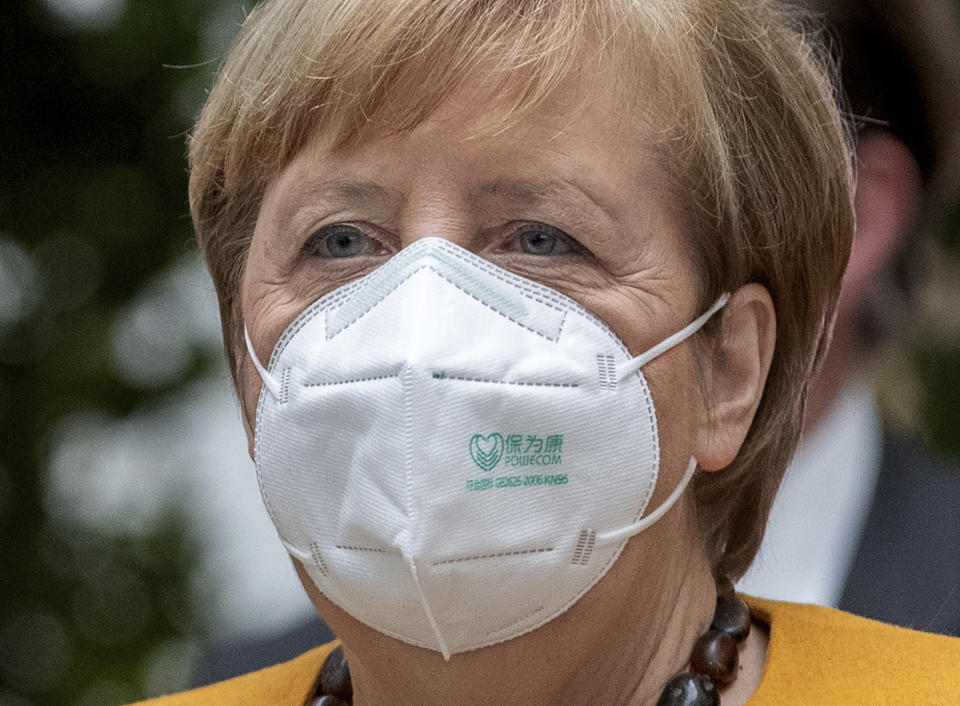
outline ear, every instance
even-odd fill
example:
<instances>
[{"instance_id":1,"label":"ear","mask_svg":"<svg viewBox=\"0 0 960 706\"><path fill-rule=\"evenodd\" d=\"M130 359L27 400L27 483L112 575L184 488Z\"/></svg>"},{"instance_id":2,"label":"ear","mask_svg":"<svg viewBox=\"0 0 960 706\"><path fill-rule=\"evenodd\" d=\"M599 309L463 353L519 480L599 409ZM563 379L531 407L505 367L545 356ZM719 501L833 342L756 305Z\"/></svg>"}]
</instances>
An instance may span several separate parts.
<instances>
[{"instance_id":1,"label":"ear","mask_svg":"<svg viewBox=\"0 0 960 706\"><path fill-rule=\"evenodd\" d=\"M922 179L917 163L909 149L892 134L877 130L864 135L857 146L858 175L855 202L857 228L849 262L843 281L843 298L849 301L859 301L885 265L901 246L914 227L919 212L922 190Z\"/></svg>"},{"instance_id":2,"label":"ear","mask_svg":"<svg viewBox=\"0 0 960 706\"><path fill-rule=\"evenodd\" d=\"M720 470L731 463L739 451L752 423L764 389L772 358L776 339L776 317L772 298L764 286L753 283L738 288L723 310L719 340L712 346L703 369L705 388L705 399L697 432L696 455L700 468L707 471Z\"/></svg>"}]
</instances>

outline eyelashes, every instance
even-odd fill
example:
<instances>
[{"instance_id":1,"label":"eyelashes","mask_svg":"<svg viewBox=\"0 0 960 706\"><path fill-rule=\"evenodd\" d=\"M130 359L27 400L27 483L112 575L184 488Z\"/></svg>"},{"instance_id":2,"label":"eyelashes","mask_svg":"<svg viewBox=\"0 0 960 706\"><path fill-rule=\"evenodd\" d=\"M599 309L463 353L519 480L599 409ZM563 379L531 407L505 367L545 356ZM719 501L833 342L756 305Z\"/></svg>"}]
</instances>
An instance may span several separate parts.
<instances>
[{"instance_id":1,"label":"eyelashes","mask_svg":"<svg viewBox=\"0 0 960 706\"><path fill-rule=\"evenodd\" d=\"M569 235L560 229L541 223L530 223L518 227L514 232L511 240L514 245L513 251L540 257L565 255L573 253L578 254L584 252L585 248Z\"/></svg>"},{"instance_id":2,"label":"eyelashes","mask_svg":"<svg viewBox=\"0 0 960 706\"><path fill-rule=\"evenodd\" d=\"M301 255L309 257L313 256L326 259L345 259L364 256L387 254L387 250L382 243L355 225L339 223L323 227L310 236L301 249Z\"/></svg>"},{"instance_id":3,"label":"eyelashes","mask_svg":"<svg viewBox=\"0 0 960 706\"><path fill-rule=\"evenodd\" d=\"M309 237L301 248L301 256L332 260L343 260L368 256L381 256L391 254L391 249L384 244L383 240L368 233L367 229L355 224L337 223L320 228ZM536 257L546 257L587 253L586 249L570 235L556 227L537 222L508 223L502 230L507 231L501 235L491 234L491 240L498 241L497 250Z\"/></svg>"}]
</instances>

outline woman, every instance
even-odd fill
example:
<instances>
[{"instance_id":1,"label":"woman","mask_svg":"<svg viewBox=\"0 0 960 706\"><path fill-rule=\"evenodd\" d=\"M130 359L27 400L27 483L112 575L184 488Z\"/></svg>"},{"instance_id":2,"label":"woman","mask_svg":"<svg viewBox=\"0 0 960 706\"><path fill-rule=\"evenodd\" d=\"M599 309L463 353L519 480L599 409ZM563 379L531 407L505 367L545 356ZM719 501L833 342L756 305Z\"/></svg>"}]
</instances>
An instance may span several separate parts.
<instances>
[{"instance_id":1,"label":"woman","mask_svg":"<svg viewBox=\"0 0 960 706\"><path fill-rule=\"evenodd\" d=\"M191 139L191 206L197 233L219 293L227 349L266 506L309 596L344 646L325 646L285 665L168 700L172 703L630 704L869 703L893 694L898 703L950 703L960 699L950 674L960 653L957 641L888 628L827 610L751 601L752 618L730 587L755 553L774 491L797 440L806 386L823 354L853 229L845 131L813 46L770 5L759 0L633 2L566 0L392 0L353 2L269 0L249 15Z\"/></svg>"}]
</instances>

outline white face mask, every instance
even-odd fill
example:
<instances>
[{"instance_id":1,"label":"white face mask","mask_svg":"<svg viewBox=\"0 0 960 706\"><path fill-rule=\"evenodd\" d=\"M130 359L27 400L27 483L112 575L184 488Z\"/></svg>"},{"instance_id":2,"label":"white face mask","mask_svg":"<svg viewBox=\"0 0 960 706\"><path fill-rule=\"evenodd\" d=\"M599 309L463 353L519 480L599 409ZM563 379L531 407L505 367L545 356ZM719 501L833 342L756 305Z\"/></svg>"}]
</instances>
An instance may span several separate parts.
<instances>
[{"instance_id":1,"label":"white face mask","mask_svg":"<svg viewBox=\"0 0 960 706\"><path fill-rule=\"evenodd\" d=\"M322 594L366 625L403 641L450 655L511 639L543 625L569 608L607 572L631 537L657 521L679 497L697 466L693 458L683 479L659 509L642 517L659 477L659 442L654 405L640 367L698 330L728 300L726 295L692 324L636 359L606 326L565 295L504 270L444 239L426 238L415 242L370 274L319 299L285 329L265 370L246 341L264 384L257 412L255 459L263 500L287 551L300 561Z\"/></svg>"}]
</instances>

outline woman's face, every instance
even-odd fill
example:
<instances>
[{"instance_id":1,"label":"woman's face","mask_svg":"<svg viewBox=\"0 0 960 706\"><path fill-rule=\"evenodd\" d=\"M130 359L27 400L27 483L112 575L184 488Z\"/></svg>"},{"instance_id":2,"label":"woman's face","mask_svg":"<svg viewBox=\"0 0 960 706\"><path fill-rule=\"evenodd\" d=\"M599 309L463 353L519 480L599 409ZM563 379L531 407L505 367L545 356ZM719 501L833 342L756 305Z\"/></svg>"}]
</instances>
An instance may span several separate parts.
<instances>
[{"instance_id":1,"label":"woman's face","mask_svg":"<svg viewBox=\"0 0 960 706\"><path fill-rule=\"evenodd\" d=\"M258 217L242 283L242 314L260 359L266 361L281 333L299 313L321 296L373 270L415 240L429 236L446 238L506 269L549 286L574 299L607 324L636 356L697 317L697 280L654 153L615 96L604 90L588 90L584 87L611 85L599 79L570 85L546 107L496 135L477 137L472 118L490 102L468 92L454 97L429 120L404 136L382 136L369 129L358 144L332 152L322 135L301 152L268 188ZM686 346L649 364L645 371L654 392L658 413L665 416L683 388L695 392ZM248 363L242 382L246 410L254 410L260 381ZM688 447L679 452L685 462L691 452L686 438L673 439L664 431L684 426L685 415L661 425L662 441ZM670 388L670 395L656 398L660 385Z\"/></svg>"},{"instance_id":2,"label":"woman's face","mask_svg":"<svg viewBox=\"0 0 960 706\"><path fill-rule=\"evenodd\" d=\"M605 322L636 356L692 321L697 315L697 278L686 254L687 246L663 187L657 157L613 95L585 90L586 83L572 85L548 106L498 134L476 137L471 117L490 104L469 93L456 97L408 135L384 137L369 129L357 144L333 152L321 135L279 175L266 192L257 221L242 284L242 312L258 357L265 362L284 329L317 298L373 270L416 240L429 236L446 238L504 268L563 292ZM644 371L651 388L660 428L661 476L649 507L657 507L675 487L694 449L704 415L689 345L684 343L647 365ZM663 566L667 557L682 557L677 544L696 550L697 538L679 531L675 520L661 522L632 542L635 566ZM249 431L261 383L250 361L245 362L241 384ZM659 586L644 587L656 595ZM611 85L597 79L592 86Z\"/></svg>"}]
</instances>

